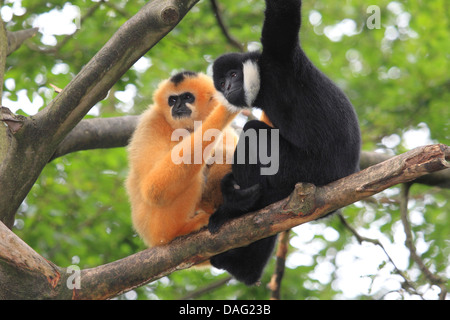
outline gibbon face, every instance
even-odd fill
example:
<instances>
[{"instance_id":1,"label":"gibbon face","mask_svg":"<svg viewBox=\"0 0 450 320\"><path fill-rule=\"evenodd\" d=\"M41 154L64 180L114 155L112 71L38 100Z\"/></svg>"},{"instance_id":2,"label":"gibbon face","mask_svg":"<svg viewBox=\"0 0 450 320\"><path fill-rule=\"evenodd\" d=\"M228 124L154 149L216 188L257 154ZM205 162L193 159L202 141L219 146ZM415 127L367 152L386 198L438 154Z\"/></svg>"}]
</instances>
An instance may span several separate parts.
<instances>
[{"instance_id":1,"label":"gibbon face","mask_svg":"<svg viewBox=\"0 0 450 320\"><path fill-rule=\"evenodd\" d=\"M158 108L161 113L165 116L166 120L173 129L184 128L192 131L194 127L194 121L203 121L217 104L217 102L214 98L215 90L213 82L209 77L201 73L187 72L183 72L175 75L160 84L154 95L154 108Z\"/></svg>"},{"instance_id":2,"label":"gibbon face","mask_svg":"<svg viewBox=\"0 0 450 320\"><path fill-rule=\"evenodd\" d=\"M237 53L224 54L215 61L213 66L214 84L216 89L223 94L224 99L219 101L230 109L237 108L252 107L260 89L260 78L258 60L260 56L260 52L251 52L243 54Z\"/></svg>"}]
</instances>

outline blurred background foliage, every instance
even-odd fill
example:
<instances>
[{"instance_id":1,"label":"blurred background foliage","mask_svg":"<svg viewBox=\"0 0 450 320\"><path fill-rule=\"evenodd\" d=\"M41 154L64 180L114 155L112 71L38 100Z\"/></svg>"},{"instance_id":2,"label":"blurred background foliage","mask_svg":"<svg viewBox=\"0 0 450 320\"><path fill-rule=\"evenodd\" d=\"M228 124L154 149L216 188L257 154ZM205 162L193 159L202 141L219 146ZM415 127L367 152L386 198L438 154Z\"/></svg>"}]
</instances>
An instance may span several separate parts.
<instances>
[{"instance_id":1,"label":"blurred background foliage","mask_svg":"<svg viewBox=\"0 0 450 320\"><path fill-rule=\"evenodd\" d=\"M366 0L304 0L303 5L302 46L314 63L346 92L355 106L360 120L364 150L398 154L421 144L450 142L449 122L450 78L449 74L450 42L449 2L445 0L392 1L376 0L370 3L380 9L378 28L369 28L368 19L374 14ZM127 172L126 148L73 153L48 164L18 213L14 231L44 257L63 267L75 264L82 268L92 267L122 258L145 248L132 229L128 202L123 185ZM397 266L416 287L408 288L380 247L368 242L359 243L337 216L295 228L291 233L290 247L281 292L282 299L370 299L437 298L440 290L429 282L409 257L399 213L400 187L394 187L370 199L345 208L343 214L349 224L362 235L379 240ZM32 115L49 103L56 94L50 84L63 88L81 69L124 22L140 9L146 1L87 1L2 0L0 4L0 13L9 31L39 26L40 33L8 57L2 104L18 113ZM109 117L141 113L152 101L152 93L160 81L181 70L207 71L213 60L224 52L240 50L223 35L209 0L201 0L176 28L153 48L113 87L107 98L93 108L88 117ZM446 279L450 273L449 262L450 206L447 201L450 195L449 190L413 185L408 206L417 250L430 270ZM259 287L246 287L232 280L226 282L227 274L214 270L187 270L178 272L123 295L118 299L176 299L190 297L205 299L267 299L271 295L266 286L274 269L273 258ZM258 48L264 9L264 0L218 0L220 14L228 31L246 50ZM221 280L223 284L198 296L197 291Z\"/></svg>"}]
</instances>

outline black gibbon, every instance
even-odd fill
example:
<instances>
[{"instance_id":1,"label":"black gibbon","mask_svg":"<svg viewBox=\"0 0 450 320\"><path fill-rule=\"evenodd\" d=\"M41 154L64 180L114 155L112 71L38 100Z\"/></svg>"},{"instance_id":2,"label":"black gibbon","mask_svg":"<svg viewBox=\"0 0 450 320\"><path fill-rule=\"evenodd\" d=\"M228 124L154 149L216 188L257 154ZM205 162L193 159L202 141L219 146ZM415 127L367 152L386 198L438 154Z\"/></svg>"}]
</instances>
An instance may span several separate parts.
<instances>
[{"instance_id":1,"label":"black gibbon","mask_svg":"<svg viewBox=\"0 0 450 320\"><path fill-rule=\"evenodd\" d=\"M154 104L142 115L128 147L130 171L126 183L132 210L132 220L135 229L147 245L152 246L165 244L179 236L187 234L206 226L210 216L223 200L219 188L221 179L226 173L231 171L231 162L237 141L237 136L232 128L228 126L237 113L229 111L214 98L216 92L212 79L203 74L186 71L175 75L161 83L154 94ZM212 128L217 134L212 141L203 137ZM181 135L173 135L177 132L186 134L180 142ZM201 126L196 127L196 121L202 121ZM213 156L217 162L208 163Z\"/></svg>"},{"instance_id":2,"label":"black gibbon","mask_svg":"<svg viewBox=\"0 0 450 320\"><path fill-rule=\"evenodd\" d=\"M293 190L297 182L308 182L320 186L359 171L360 131L357 116L351 103L342 91L325 75L314 66L300 46L299 33L301 22L301 0L266 0L265 20L262 31L262 52L253 52L241 54L235 53L226 54L218 58L213 64L213 78L216 89L222 93L222 103L232 110L248 107L256 107L262 109L272 123L273 127L256 120L247 122L239 139L237 150L243 143L246 153L244 162L237 162L237 151L234 156L235 162L232 166L232 173L226 175L222 182L224 202L211 217L208 226L209 230L214 233L228 220L259 209L287 197ZM231 250L213 257L210 262L215 267L225 269L239 280L249 285L258 281L274 247L276 236L257 241L249 246ZM261 169L267 166L260 158L258 147L262 141L270 153L272 130L279 130L278 150L271 150L279 153L279 168L275 175L261 175ZM244 134L250 130L255 130L258 137L258 143L248 145ZM246 203L238 193L252 187L255 193ZM251 163L248 158L257 155L257 164ZM233 185L238 185L241 189L236 189ZM264 138L260 133L266 131Z\"/></svg>"}]
</instances>

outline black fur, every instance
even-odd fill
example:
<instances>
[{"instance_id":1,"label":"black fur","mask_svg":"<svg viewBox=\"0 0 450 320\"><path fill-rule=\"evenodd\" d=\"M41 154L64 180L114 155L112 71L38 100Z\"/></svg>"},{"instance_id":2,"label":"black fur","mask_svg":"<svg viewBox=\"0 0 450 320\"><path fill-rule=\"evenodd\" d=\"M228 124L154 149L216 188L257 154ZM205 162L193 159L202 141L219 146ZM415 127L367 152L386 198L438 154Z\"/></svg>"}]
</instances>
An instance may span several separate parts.
<instances>
[{"instance_id":1,"label":"black fur","mask_svg":"<svg viewBox=\"0 0 450 320\"><path fill-rule=\"evenodd\" d=\"M231 175L224 178L235 183L241 188L232 195L227 188L223 188L224 204L210 217L209 230L215 233L225 221L262 208L286 197L292 192L297 182L309 182L319 186L329 183L359 170L360 132L356 114L350 102L342 91L327 77L312 64L301 48L298 35L301 23L301 0L266 0L266 9L261 41L263 46L262 53L228 54L220 57L215 61L213 69L216 88L220 91L218 83L228 69L233 69L249 59L257 62L260 74L260 89L253 104L264 111L280 134L279 141L279 171L274 175L260 175L260 168L264 167L258 159L258 164L249 164L249 154L244 164L234 163ZM251 284L258 281L274 247L276 235L253 243L247 247L231 250L210 259L213 266L227 270L239 280L247 284ZM256 188L257 192L245 204L241 198L236 205L237 192L243 192L248 188ZM260 121L250 121L244 127L243 133L251 129L265 129L270 131L274 129ZM259 152L254 144L246 147L248 154ZM244 143L240 138L239 144Z\"/></svg>"},{"instance_id":2,"label":"black fur","mask_svg":"<svg viewBox=\"0 0 450 320\"><path fill-rule=\"evenodd\" d=\"M180 72L174 75L170 78L170 81L177 85L183 81L184 81L185 77L196 77L198 74L196 72L188 71L182 71L184 72Z\"/></svg>"}]
</instances>

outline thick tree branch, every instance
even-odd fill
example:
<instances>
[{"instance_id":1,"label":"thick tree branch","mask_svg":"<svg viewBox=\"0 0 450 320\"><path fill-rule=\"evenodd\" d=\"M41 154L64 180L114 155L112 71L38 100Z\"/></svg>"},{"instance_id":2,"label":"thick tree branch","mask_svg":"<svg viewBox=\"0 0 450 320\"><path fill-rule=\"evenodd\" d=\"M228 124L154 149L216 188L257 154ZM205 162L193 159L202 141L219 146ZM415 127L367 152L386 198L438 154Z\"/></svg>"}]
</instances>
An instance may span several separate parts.
<instances>
[{"instance_id":1,"label":"thick tree branch","mask_svg":"<svg viewBox=\"0 0 450 320\"><path fill-rule=\"evenodd\" d=\"M83 120L73 129L61 143L52 157L52 160L56 158L72 152L97 148L103 148L122 147L127 145L137 123L139 116L124 116L126 117L108 118L102 118ZM413 182L444 188L450 188L450 169L428 174L417 179ZM362 152L360 165L362 169L366 168L391 158L393 157L385 154L370 152Z\"/></svg>"},{"instance_id":2,"label":"thick tree branch","mask_svg":"<svg viewBox=\"0 0 450 320\"><path fill-rule=\"evenodd\" d=\"M60 273L57 266L46 260L37 253L18 237L1 222L0 223L0 299L10 299L24 297L38 296L40 291L47 292L53 292L60 279ZM35 284L32 286L22 286L27 282Z\"/></svg>"},{"instance_id":3,"label":"thick tree branch","mask_svg":"<svg viewBox=\"0 0 450 320\"><path fill-rule=\"evenodd\" d=\"M435 186L450 189L450 169L446 169L448 170L444 170L426 175L419 178L414 181L415 183L419 183L431 186ZM374 152L362 152L360 165L362 169L363 169L389 159L393 157L385 154Z\"/></svg>"},{"instance_id":4,"label":"thick tree branch","mask_svg":"<svg viewBox=\"0 0 450 320\"><path fill-rule=\"evenodd\" d=\"M193 234L178 238L168 245L151 248L111 263L94 268L81 271L80 288L67 289L67 275L59 269L61 275L58 281L40 292L40 296L29 296L23 292L13 294L12 297L45 298L103 299L110 298L159 278L179 269L185 269L214 255L236 247L244 246L257 240L273 235L301 224L315 220L333 211L384 190L393 185L410 181L428 173L444 169L450 166L446 160L449 156L450 150L448 146L438 144L415 149L322 187L317 187L311 184L299 183L289 197L256 212L248 214L225 224L217 234L212 235L205 229ZM0 250L0 265L13 263L12 260L4 250ZM2 285L14 290L10 285L13 275L6 273L0 279ZM26 278L20 287L32 287L36 285L30 278ZM1 245L13 250L3 237L0 237ZM35 281L40 283L45 280L36 276Z\"/></svg>"},{"instance_id":5,"label":"thick tree branch","mask_svg":"<svg viewBox=\"0 0 450 320\"><path fill-rule=\"evenodd\" d=\"M15 51L22 45L24 41L36 35L39 29L40 28L29 28L31 29L19 30L20 31L7 32L8 46L7 54L8 56Z\"/></svg>"},{"instance_id":6,"label":"thick tree branch","mask_svg":"<svg viewBox=\"0 0 450 320\"><path fill-rule=\"evenodd\" d=\"M140 116L124 116L126 117L104 118L99 118L82 120L66 137L58 147L51 159L51 160L69 153L82 150L122 147L127 145L130 138L136 126Z\"/></svg>"},{"instance_id":7,"label":"thick tree branch","mask_svg":"<svg viewBox=\"0 0 450 320\"><path fill-rule=\"evenodd\" d=\"M129 68L172 29L199 0L155 0L149 2L122 26L78 74L56 97L49 105L34 116L25 119L18 130L7 133L4 128L0 129L0 149L7 150L7 154L1 159L0 168L0 189L3 193L0 199L0 218L8 227L12 226L17 209L28 193L44 167L53 156L59 144L96 103L105 97L108 91Z\"/></svg>"},{"instance_id":8,"label":"thick tree branch","mask_svg":"<svg viewBox=\"0 0 450 320\"><path fill-rule=\"evenodd\" d=\"M122 25L119 29L103 47L49 105L42 111L37 114L35 118L50 130L53 141L59 143L96 103L104 98L108 91L131 66L169 32L184 16L198 0L155 0L144 5L139 12Z\"/></svg>"}]
</instances>

